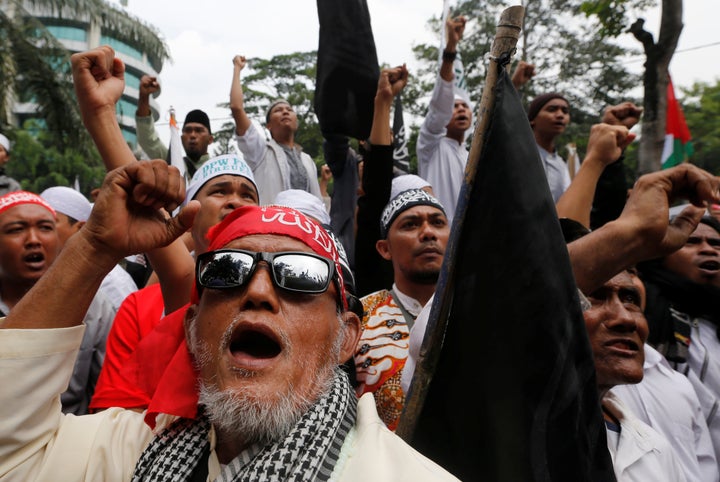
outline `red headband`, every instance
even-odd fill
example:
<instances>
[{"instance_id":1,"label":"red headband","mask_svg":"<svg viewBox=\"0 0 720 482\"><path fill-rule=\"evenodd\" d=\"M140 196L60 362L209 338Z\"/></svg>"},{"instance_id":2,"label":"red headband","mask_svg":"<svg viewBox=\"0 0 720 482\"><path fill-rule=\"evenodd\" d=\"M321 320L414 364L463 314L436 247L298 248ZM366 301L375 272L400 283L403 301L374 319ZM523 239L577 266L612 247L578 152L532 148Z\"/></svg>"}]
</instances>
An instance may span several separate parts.
<instances>
[{"instance_id":1,"label":"red headband","mask_svg":"<svg viewBox=\"0 0 720 482\"><path fill-rule=\"evenodd\" d=\"M219 223L210 229L207 236L209 241L208 252L222 248L235 239L250 235L265 234L286 236L299 240L308 246L317 254L334 262L339 282L339 295L343 302L343 306L347 310L347 303L344 293L344 284L338 251L334 241L324 228L300 212L291 208L276 206L244 206L234 210ZM197 292L194 287L191 302L196 304L198 300Z\"/></svg>"},{"instance_id":2,"label":"red headband","mask_svg":"<svg viewBox=\"0 0 720 482\"><path fill-rule=\"evenodd\" d=\"M18 205L27 204L34 204L42 206L52 213L53 217L56 218L56 212L46 201L36 194L25 191L16 191L4 195L0 197L0 213L2 213L9 209Z\"/></svg>"}]
</instances>

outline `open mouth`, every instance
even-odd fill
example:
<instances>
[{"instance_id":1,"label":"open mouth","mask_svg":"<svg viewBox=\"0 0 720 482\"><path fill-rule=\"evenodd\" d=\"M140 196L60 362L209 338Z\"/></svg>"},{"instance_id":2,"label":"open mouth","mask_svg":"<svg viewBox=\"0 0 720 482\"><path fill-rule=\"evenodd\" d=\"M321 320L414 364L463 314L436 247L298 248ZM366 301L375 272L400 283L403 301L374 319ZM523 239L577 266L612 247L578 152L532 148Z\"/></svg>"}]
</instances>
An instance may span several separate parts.
<instances>
[{"instance_id":1,"label":"open mouth","mask_svg":"<svg viewBox=\"0 0 720 482\"><path fill-rule=\"evenodd\" d=\"M270 359L274 358L280 354L282 350L280 343L274 337L262 332L254 330L242 330L234 334L229 347L234 358L239 359Z\"/></svg>"},{"instance_id":2,"label":"open mouth","mask_svg":"<svg viewBox=\"0 0 720 482\"><path fill-rule=\"evenodd\" d=\"M699 266L699 268L706 271L720 271L720 261L712 260L702 262Z\"/></svg>"},{"instance_id":3,"label":"open mouth","mask_svg":"<svg viewBox=\"0 0 720 482\"><path fill-rule=\"evenodd\" d=\"M23 257L23 261L32 268L38 269L44 266L45 260L45 256L39 252L31 253Z\"/></svg>"}]
</instances>

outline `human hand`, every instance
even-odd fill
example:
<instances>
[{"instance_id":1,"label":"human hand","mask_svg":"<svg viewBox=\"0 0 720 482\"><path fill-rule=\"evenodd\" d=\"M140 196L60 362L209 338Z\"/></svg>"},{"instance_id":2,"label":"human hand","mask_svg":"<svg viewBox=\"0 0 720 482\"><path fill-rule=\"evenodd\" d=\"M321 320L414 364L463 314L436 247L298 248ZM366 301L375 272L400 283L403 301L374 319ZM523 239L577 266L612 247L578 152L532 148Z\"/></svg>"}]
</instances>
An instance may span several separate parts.
<instances>
[{"instance_id":1,"label":"human hand","mask_svg":"<svg viewBox=\"0 0 720 482\"><path fill-rule=\"evenodd\" d=\"M466 19L464 16L452 17L448 16L445 27L446 27L446 49L452 52L456 51L457 45L463 36L466 23Z\"/></svg>"},{"instance_id":2,"label":"human hand","mask_svg":"<svg viewBox=\"0 0 720 482\"><path fill-rule=\"evenodd\" d=\"M74 87L84 122L92 121L97 112L104 109L110 109L114 115L116 102L120 99L124 89L124 75L125 67L122 61L116 57L113 49L108 46L102 46L89 51L77 53L71 56L71 63Z\"/></svg>"},{"instance_id":3,"label":"human hand","mask_svg":"<svg viewBox=\"0 0 720 482\"><path fill-rule=\"evenodd\" d=\"M245 56L239 55L235 55L233 58L233 62L234 68L235 68L240 71L243 70L247 63L246 58Z\"/></svg>"},{"instance_id":4,"label":"human hand","mask_svg":"<svg viewBox=\"0 0 720 482\"><path fill-rule=\"evenodd\" d=\"M405 64L393 68L383 69L379 77L376 98L380 98L386 101L392 102L392 99L402 91L407 84L409 76L409 74Z\"/></svg>"},{"instance_id":5,"label":"human hand","mask_svg":"<svg viewBox=\"0 0 720 482\"><path fill-rule=\"evenodd\" d=\"M150 95L155 93L160 90L160 86L158 81L156 77L147 75L143 75L140 80L139 92L141 97L149 98Z\"/></svg>"},{"instance_id":6,"label":"human hand","mask_svg":"<svg viewBox=\"0 0 720 482\"><path fill-rule=\"evenodd\" d=\"M331 170L327 164L323 164L321 167L320 174L320 181L321 183L325 183L326 186L332 178L332 174Z\"/></svg>"},{"instance_id":7,"label":"human hand","mask_svg":"<svg viewBox=\"0 0 720 482\"><path fill-rule=\"evenodd\" d=\"M638 123L643 110L643 109L631 102L627 101L614 106L606 107L603 113L602 122L611 125L621 125L626 127L629 129Z\"/></svg>"},{"instance_id":8,"label":"human hand","mask_svg":"<svg viewBox=\"0 0 720 482\"><path fill-rule=\"evenodd\" d=\"M199 207L199 203L191 202L174 218L167 214L179 206L185 198L185 187L184 180L177 168L170 166L163 160L154 160L131 163L109 172L106 176L95 203L90 217L81 231L89 244L109 257L118 259L131 254L146 252L158 247L167 245L192 226L194 217Z\"/></svg>"},{"instance_id":9,"label":"human hand","mask_svg":"<svg viewBox=\"0 0 720 482\"><path fill-rule=\"evenodd\" d=\"M519 89L533 78L536 73L535 69L535 65L526 62L521 59L518 63L512 76L512 82L516 89Z\"/></svg>"},{"instance_id":10,"label":"human hand","mask_svg":"<svg viewBox=\"0 0 720 482\"><path fill-rule=\"evenodd\" d=\"M596 124L591 127L585 159L585 161L598 162L605 166L617 161L620 157L624 149L636 138L635 134L629 132L628 128L620 125Z\"/></svg>"},{"instance_id":11,"label":"human hand","mask_svg":"<svg viewBox=\"0 0 720 482\"><path fill-rule=\"evenodd\" d=\"M706 203L720 203L720 179L691 164L685 163L678 166L644 175L635 183L618 222L637 233L640 255L638 261L652 259L664 256L682 247L694 230L705 211ZM670 222L669 217L669 204L679 198L688 199L693 205L686 208Z\"/></svg>"}]
</instances>

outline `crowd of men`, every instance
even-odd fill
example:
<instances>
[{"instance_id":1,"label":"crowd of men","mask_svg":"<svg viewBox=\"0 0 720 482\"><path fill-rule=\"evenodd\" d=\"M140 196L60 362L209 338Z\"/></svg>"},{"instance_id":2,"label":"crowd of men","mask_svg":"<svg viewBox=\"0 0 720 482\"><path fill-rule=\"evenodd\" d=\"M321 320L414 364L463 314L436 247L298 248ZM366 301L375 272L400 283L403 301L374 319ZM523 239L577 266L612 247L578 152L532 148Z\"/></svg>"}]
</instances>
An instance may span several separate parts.
<instances>
[{"instance_id":1,"label":"crowd of men","mask_svg":"<svg viewBox=\"0 0 720 482\"><path fill-rule=\"evenodd\" d=\"M394 175L390 118L393 101L410 80L406 66L383 69L378 79L372 126L361 157L344 141L327 139L326 154L337 183L331 200L324 199L314 162L294 140L299 120L287 99L272 101L264 117L268 138L245 113L241 76L246 57L234 57L230 102L239 152L212 157L208 150L213 140L209 117L199 108L188 113L181 129L187 180L167 160L168 152L154 131L148 97L158 90L157 78L143 77L136 117L140 147L154 160L138 161L124 140L115 116L115 104L122 96L124 64L108 46L72 55L73 78L83 120L109 171L93 205L74 189L57 186L38 194L27 192L0 171L0 226L0 382L4 388L0 408L0 480L456 480L455 475L423 455L394 433L402 416L449 241L468 158L466 139L473 120L470 100L454 94L452 65L464 32L465 18L448 18L445 46L430 104L417 143L419 175ZM604 192L600 177L620 161L642 111L629 102L609 107L589 135L586 155L578 171L570 173L556 143L569 121L571 106L560 92L539 94L527 107L527 120L536 141L539 161L563 227L596 371L597 393L616 480L720 481L720 207L720 179L689 164L641 177L607 222L589 229ZM148 260L149 281L131 276L126 269L137 254ZM534 67L522 62L511 79L517 88L532 80ZM0 134L0 168L9 159L10 141ZM672 207L681 198L689 204Z\"/></svg>"}]
</instances>

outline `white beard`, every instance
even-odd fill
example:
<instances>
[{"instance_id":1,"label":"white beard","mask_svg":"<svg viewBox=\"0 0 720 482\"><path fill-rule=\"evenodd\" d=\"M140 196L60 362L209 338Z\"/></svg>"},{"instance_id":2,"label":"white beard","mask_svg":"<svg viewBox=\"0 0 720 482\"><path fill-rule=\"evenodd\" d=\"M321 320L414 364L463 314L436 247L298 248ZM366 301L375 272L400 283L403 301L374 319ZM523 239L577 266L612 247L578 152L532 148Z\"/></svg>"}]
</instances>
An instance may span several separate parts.
<instances>
[{"instance_id":1,"label":"white beard","mask_svg":"<svg viewBox=\"0 0 720 482\"><path fill-rule=\"evenodd\" d=\"M331 349L325 358L326 362L319 367L306 367L304 371L312 380L310 384L313 396L304 396L296 392L293 385L284 393L277 393L275 397L259 399L252 390L220 390L212 381L200 380L199 404L205 406L205 412L218 432L224 437L242 440L248 443L264 444L283 439L315 402L331 390L336 370L341 370L336 366L344 337L344 330L340 329ZM196 363L202 366L209 358L207 346L192 335L188 341L188 345ZM254 372L236 372L239 377L253 378ZM194 329L190 328L190 333L194 333Z\"/></svg>"}]
</instances>

